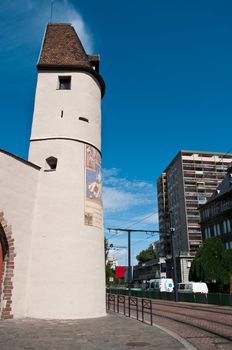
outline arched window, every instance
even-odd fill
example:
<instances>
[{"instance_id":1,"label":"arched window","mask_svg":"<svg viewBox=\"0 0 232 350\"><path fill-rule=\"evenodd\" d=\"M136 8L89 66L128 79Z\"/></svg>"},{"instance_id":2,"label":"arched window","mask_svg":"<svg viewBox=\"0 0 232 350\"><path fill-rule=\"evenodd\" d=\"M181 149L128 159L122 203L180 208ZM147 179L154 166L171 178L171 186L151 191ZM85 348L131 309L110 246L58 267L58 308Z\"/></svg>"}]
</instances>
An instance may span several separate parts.
<instances>
[{"instance_id":1,"label":"arched window","mask_svg":"<svg viewBox=\"0 0 232 350\"><path fill-rule=\"evenodd\" d=\"M52 156L46 159L46 167L45 171L55 171L57 166L57 160L58 162L57 158L56 158Z\"/></svg>"}]
</instances>

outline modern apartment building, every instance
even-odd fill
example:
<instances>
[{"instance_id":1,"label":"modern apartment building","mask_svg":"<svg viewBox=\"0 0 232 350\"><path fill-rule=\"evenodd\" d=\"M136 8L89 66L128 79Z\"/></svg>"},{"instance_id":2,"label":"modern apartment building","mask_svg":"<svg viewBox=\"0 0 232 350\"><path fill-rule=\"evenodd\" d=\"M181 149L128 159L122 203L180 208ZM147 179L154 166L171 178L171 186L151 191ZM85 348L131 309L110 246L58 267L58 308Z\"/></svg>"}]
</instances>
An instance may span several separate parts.
<instances>
[{"instance_id":1,"label":"modern apartment building","mask_svg":"<svg viewBox=\"0 0 232 350\"><path fill-rule=\"evenodd\" d=\"M227 175L221 183L208 201L200 209L201 223L202 235L203 241L208 238L213 237L220 237L226 249L232 249L232 165L228 169Z\"/></svg>"},{"instance_id":2,"label":"modern apartment building","mask_svg":"<svg viewBox=\"0 0 232 350\"><path fill-rule=\"evenodd\" d=\"M175 243L175 254L177 261L178 281L187 281L189 269L196 250L202 241L202 237L200 221L199 205L206 203L207 199L211 196L226 175L228 166L232 163L232 154L215 153L196 151L180 151L160 176L157 182L159 221L161 256L171 257L171 250L169 230L170 225L169 220L172 214L172 225L175 229L175 233L174 237Z\"/></svg>"}]
</instances>

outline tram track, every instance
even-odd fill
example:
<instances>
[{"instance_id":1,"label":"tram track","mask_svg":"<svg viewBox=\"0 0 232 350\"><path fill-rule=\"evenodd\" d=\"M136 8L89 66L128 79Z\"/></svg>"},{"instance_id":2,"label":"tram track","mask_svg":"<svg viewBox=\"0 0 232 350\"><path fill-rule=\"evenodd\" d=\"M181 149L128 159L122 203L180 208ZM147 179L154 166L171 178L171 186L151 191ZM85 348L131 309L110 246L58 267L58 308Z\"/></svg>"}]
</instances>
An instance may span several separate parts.
<instances>
[{"instance_id":1,"label":"tram track","mask_svg":"<svg viewBox=\"0 0 232 350\"><path fill-rule=\"evenodd\" d=\"M161 304L157 303L152 303L153 307L153 309L160 311L164 311L163 310L159 309L164 306L169 308L169 313L171 308L174 309L181 309L180 312L175 311L171 312L177 314L175 315L186 316L191 317L191 318L204 321L209 321L209 317L208 319L207 316L208 310L207 309L201 310L192 308L191 311L192 312L196 313L196 311L199 313L204 313L204 315L197 314L199 315L197 316L193 315L189 313L188 314L184 313L186 309L189 310L189 308L183 308L185 307L178 308L178 306L166 305ZM214 323L222 326L226 326L232 328L232 318L231 316L229 320L226 316L228 315L222 315L224 314L220 313L220 317L222 317L228 322L225 322L214 319ZM157 308L158 305L159 308Z\"/></svg>"},{"instance_id":2,"label":"tram track","mask_svg":"<svg viewBox=\"0 0 232 350\"><path fill-rule=\"evenodd\" d=\"M231 314L224 314L225 318L227 318L227 322L219 322L212 318L212 314L210 313L206 316L202 317L202 313L207 314L208 310L208 307L199 309L194 308L190 308L187 306L181 305L181 313L174 309L178 308L179 304L175 305L170 305L169 303L159 303L152 301L152 313L153 323L159 325L163 326L172 331L177 332L180 336L199 348L200 349L205 349L206 343L212 347L212 349L232 349L232 345ZM189 309L197 315L192 315L188 313ZM141 313L141 309L139 305L139 309ZM164 308L161 311L160 307ZM147 314L147 319L150 317ZM182 313L186 310L185 314ZM159 306L159 309L156 307Z\"/></svg>"},{"instance_id":3,"label":"tram track","mask_svg":"<svg viewBox=\"0 0 232 350\"><path fill-rule=\"evenodd\" d=\"M225 315L231 315L232 317L232 307L231 310L225 309L223 309L223 306L219 306L219 307L213 305L205 304L204 303L205 307L199 306L196 304L191 305L187 304L189 306L186 306L180 303L185 303L183 302L177 302L179 303L168 301L167 302L167 303L161 303L158 299L152 299L154 303L158 304L159 305L164 305L164 307L168 303L171 307L187 309L199 311L214 313L214 314L216 313ZM207 306L207 310L206 308Z\"/></svg>"},{"instance_id":4,"label":"tram track","mask_svg":"<svg viewBox=\"0 0 232 350\"><path fill-rule=\"evenodd\" d=\"M222 332L217 332L213 330L208 327L204 327L201 323L201 325L198 325L194 323L179 319L166 315L165 315L155 312L156 313L152 313L153 317L160 317L165 318L172 321L177 322L181 324L184 324L190 327L193 327L200 330L201 331L212 334L217 337L224 339L228 341L232 344L232 335L230 336L226 334L220 333ZM227 323L222 326L227 327L228 327ZM207 320L207 322L209 322L210 323L212 321ZM215 322L212 323L215 324Z\"/></svg>"},{"instance_id":5,"label":"tram track","mask_svg":"<svg viewBox=\"0 0 232 350\"><path fill-rule=\"evenodd\" d=\"M129 308L131 317L137 317L138 320L142 320L148 323L166 328L168 330L177 334L200 350L232 349L232 313L225 307L217 311L217 307L205 305L204 307L199 307L195 305L192 307L188 304L185 305L168 301L165 304L164 300L160 302L156 299L143 299L143 301L149 301L152 306L150 310L148 308L142 311L142 298L135 298L137 301L138 312L135 305L130 304L130 309L128 297L125 297L125 308L121 304L118 311L122 314L124 309L128 310L124 314L128 316ZM142 317L142 312L144 313Z\"/></svg>"}]
</instances>

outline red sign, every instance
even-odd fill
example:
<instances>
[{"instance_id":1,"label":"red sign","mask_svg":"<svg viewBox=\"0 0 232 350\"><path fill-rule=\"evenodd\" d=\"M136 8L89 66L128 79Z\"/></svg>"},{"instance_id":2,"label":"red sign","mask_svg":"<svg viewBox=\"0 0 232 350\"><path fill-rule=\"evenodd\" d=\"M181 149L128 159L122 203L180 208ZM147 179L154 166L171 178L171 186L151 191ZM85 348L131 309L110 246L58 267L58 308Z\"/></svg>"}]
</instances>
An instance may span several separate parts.
<instances>
[{"instance_id":1,"label":"red sign","mask_svg":"<svg viewBox=\"0 0 232 350\"><path fill-rule=\"evenodd\" d=\"M125 276L125 268L127 268L127 266L116 266L116 278L124 278Z\"/></svg>"}]
</instances>

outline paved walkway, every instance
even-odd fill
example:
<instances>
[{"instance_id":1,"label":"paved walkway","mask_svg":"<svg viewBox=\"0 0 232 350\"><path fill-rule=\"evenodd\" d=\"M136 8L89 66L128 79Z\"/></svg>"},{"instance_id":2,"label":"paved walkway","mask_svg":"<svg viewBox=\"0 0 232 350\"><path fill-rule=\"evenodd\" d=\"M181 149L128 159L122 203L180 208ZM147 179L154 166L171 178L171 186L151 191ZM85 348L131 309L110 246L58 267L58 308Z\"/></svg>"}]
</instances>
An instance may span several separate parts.
<instances>
[{"instance_id":1,"label":"paved walkway","mask_svg":"<svg viewBox=\"0 0 232 350\"><path fill-rule=\"evenodd\" d=\"M193 349L190 347L186 346L161 329L144 324L136 320L112 313L104 317L96 319L80 320L65 320L61 321L55 320L37 320L33 319L11 320L0 321L0 349L9 350L122 350L126 349L163 350L168 350Z\"/></svg>"}]
</instances>

